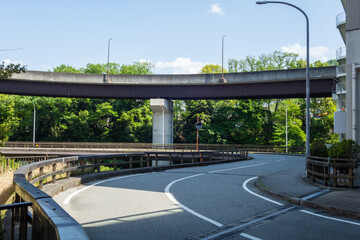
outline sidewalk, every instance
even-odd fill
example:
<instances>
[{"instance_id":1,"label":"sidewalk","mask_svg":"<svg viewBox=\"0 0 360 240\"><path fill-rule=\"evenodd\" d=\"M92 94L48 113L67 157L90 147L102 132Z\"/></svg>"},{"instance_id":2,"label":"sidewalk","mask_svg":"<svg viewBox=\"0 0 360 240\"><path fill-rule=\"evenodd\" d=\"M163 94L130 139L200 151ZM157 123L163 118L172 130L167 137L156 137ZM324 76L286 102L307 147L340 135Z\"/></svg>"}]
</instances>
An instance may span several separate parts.
<instances>
[{"instance_id":1,"label":"sidewalk","mask_svg":"<svg viewBox=\"0 0 360 240\"><path fill-rule=\"evenodd\" d=\"M259 189L269 194L291 202L297 204L322 210L337 215L360 219L360 189L336 189L324 187L319 187L312 184L307 180L303 179L304 169L294 169L290 171L279 172L275 174L261 177L258 178L255 184Z\"/></svg>"}]
</instances>

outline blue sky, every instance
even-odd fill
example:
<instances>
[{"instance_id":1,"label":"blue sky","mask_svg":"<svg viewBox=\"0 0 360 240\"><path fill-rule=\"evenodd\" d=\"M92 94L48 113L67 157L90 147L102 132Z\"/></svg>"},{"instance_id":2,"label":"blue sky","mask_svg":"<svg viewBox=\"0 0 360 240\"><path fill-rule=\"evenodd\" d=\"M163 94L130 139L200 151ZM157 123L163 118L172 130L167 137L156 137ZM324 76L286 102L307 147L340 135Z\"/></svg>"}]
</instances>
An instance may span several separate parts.
<instances>
[{"instance_id":1,"label":"blue sky","mask_svg":"<svg viewBox=\"0 0 360 240\"><path fill-rule=\"evenodd\" d=\"M150 60L155 66L154 73L198 73L204 64L221 64L221 37L226 34L224 59L241 59L249 55L256 56L263 53L271 53L276 50L299 53L304 59L305 33L305 19L301 13L290 7L278 4L256 5L254 0L151 0L66 0L58 1L32 0L14 0L8 1L2 0L1 4L2 12L1 17L0 60L27 65L29 70L48 71L61 64L66 64L76 67L83 67L88 63L106 63L108 39L112 38L111 44L110 61L122 64L129 64L136 61ZM311 61L335 59L335 50L344 44L335 23L336 15L344 11L340 0L291 0L287 1L298 6L308 14L310 21L310 31ZM4 51L2 50L23 48L15 51Z\"/></svg>"}]
</instances>

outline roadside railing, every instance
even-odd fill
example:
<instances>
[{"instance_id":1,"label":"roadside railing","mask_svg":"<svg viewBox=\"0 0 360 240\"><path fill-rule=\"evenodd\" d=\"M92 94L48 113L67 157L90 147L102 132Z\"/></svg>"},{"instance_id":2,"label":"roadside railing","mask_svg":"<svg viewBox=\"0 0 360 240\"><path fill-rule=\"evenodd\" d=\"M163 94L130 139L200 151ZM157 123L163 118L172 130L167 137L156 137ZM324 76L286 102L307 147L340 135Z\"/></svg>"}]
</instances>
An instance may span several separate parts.
<instances>
[{"instance_id":1,"label":"roadside railing","mask_svg":"<svg viewBox=\"0 0 360 240\"><path fill-rule=\"evenodd\" d=\"M170 166L192 164L215 161L231 161L245 159L248 157L248 150L242 150L219 151L185 152L153 152L139 153L117 154L103 155L81 156L68 157L49 160L28 165L26 169L26 177L27 181L42 189L44 184L51 182L55 184L57 180L63 178L70 178L71 175L83 175L91 173L96 173L130 169L155 167L167 165Z\"/></svg>"},{"instance_id":2,"label":"roadside railing","mask_svg":"<svg viewBox=\"0 0 360 240\"><path fill-rule=\"evenodd\" d=\"M59 156L53 155L49 155L51 156L44 155L46 156L25 156L5 157L0 157L0 175L8 170L15 170L20 167L28 164L34 162L44 161L50 159L52 159L57 157Z\"/></svg>"},{"instance_id":3,"label":"roadside railing","mask_svg":"<svg viewBox=\"0 0 360 240\"><path fill-rule=\"evenodd\" d=\"M70 216L47 194L40 190L48 183L56 183L58 179L68 178L72 175L99 176L103 174L109 177L115 174L123 175L138 172L150 172L173 168L234 161L248 159L248 149L239 149L237 150L207 151L189 152L164 151L162 152L156 151L141 153L115 154L103 155L79 156L59 158L36 162L23 166L16 171L14 175L14 179L16 198L19 202L24 201L32 203L33 216L32 219L32 239L88 239L87 235L80 225Z\"/></svg>"},{"instance_id":4,"label":"roadside railing","mask_svg":"<svg viewBox=\"0 0 360 240\"><path fill-rule=\"evenodd\" d=\"M32 222L32 215L28 213L28 208L32 206L32 202L20 202L22 203L17 203L6 205L0 205L0 211L7 210L11 210L10 213L10 234L6 235L10 235L10 239L15 239L15 226L19 223L18 239L21 240L26 240L27 238L28 232L28 228L27 224ZM5 235L5 230L2 231L4 232L0 232L0 239L3 239L3 235Z\"/></svg>"},{"instance_id":5,"label":"roadside railing","mask_svg":"<svg viewBox=\"0 0 360 240\"><path fill-rule=\"evenodd\" d=\"M340 24L342 24L346 23L346 13L345 12L338 14L336 17L336 24L337 28Z\"/></svg>"},{"instance_id":6,"label":"roadside railing","mask_svg":"<svg viewBox=\"0 0 360 240\"><path fill-rule=\"evenodd\" d=\"M355 179L354 170L358 164L358 159L339 159L318 157L312 156L307 157L307 177L312 179L313 181L318 180L322 182L325 186L332 185L334 188L339 186L353 188L353 180Z\"/></svg>"},{"instance_id":7,"label":"roadside railing","mask_svg":"<svg viewBox=\"0 0 360 240\"><path fill-rule=\"evenodd\" d=\"M35 145L31 142L5 142L3 145L3 149L12 150L26 150L36 152L49 152L57 150L65 152L105 152L113 153L124 152L138 152L161 151L192 151L196 152L196 144L181 144L177 143L171 144L136 143L106 143L84 142L37 142ZM232 144L199 144L199 150L204 151L209 151L232 150L245 148L252 152L263 152L286 153L286 146L266 145L254 145ZM303 154L305 151L305 147L301 146L296 146L292 147L288 147L288 153L296 153Z\"/></svg>"}]
</instances>

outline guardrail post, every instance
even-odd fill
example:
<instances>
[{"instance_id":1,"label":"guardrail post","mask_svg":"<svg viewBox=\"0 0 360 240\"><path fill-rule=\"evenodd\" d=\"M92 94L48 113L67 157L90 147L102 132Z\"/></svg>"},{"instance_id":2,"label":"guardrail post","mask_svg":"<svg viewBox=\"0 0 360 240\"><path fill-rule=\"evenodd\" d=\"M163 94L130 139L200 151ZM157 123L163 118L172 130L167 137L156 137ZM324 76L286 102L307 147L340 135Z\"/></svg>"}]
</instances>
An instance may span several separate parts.
<instances>
[{"instance_id":1,"label":"guardrail post","mask_svg":"<svg viewBox=\"0 0 360 240\"><path fill-rule=\"evenodd\" d=\"M156 158L155 162L155 166L158 166L158 153L155 153L155 160Z\"/></svg>"},{"instance_id":2,"label":"guardrail post","mask_svg":"<svg viewBox=\"0 0 360 240\"><path fill-rule=\"evenodd\" d=\"M97 163L96 169L97 173L100 173L101 169L99 163L100 165L100 159L96 159L96 165Z\"/></svg>"},{"instance_id":3,"label":"guardrail post","mask_svg":"<svg viewBox=\"0 0 360 240\"><path fill-rule=\"evenodd\" d=\"M143 165L143 156L140 156L140 166L142 169Z\"/></svg>"},{"instance_id":4,"label":"guardrail post","mask_svg":"<svg viewBox=\"0 0 360 240\"><path fill-rule=\"evenodd\" d=\"M113 170L116 171L117 170L116 163L116 158L113 158Z\"/></svg>"},{"instance_id":5,"label":"guardrail post","mask_svg":"<svg viewBox=\"0 0 360 240\"><path fill-rule=\"evenodd\" d=\"M42 223L39 219L36 212L34 211L33 215L32 224L32 239L43 239L41 238L42 228Z\"/></svg>"},{"instance_id":6,"label":"guardrail post","mask_svg":"<svg viewBox=\"0 0 360 240\"><path fill-rule=\"evenodd\" d=\"M132 169L133 167L132 160L132 156L130 156L129 159L129 168Z\"/></svg>"},{"instance_id":7,"label":"guardrail post","mask_svg":"<svg viewBox=\"0 0 360 240\"><path fill-rule=\"evenodd\" d=\"M183 152L181 152L181 164L185 163L184 162L183 156Z\"/></svg>"},{"instance_id":8,"label":"guardrail post","mask_svg":"<svg viewBox=\"0 0 360 240\"><path fill-rule=\"evenodd\" d=\"M172 157L172 153L170 151L169 156L169 165L172 165L171 161Z\"/></svg>"},{"instance_id":9,"label":"guardrail post","mask_svg":"<svg viewBox=\"0 0 360 240\"><path fill-rule=\"evenodd\" d=\"M14 217L14 221L18 221L19 220L20 212L18 208L15 208L15 209L12 216ZM21 201L21 199L19 195L17 194L15 194L15 203L20 203Z\"/></svg>"},{"instance_id":10,"label":"guardrail post","mask_svg":"<svg viewBox=\"0 0 360 240\"><path fill-rule=\"evenodd\" d=\"M66 178L69 179L71 174L71 171L68 169L71 167L71 163L69 162L67 162L66 165L67 170L66 173Z\"/></svg>"},{"instance_id":11,"label":"guardrail post","mask_svg":"<svg viewBox=\"0 0 360 240\"><path fill-rule=\"evenodd\" d=\"M146 163L147 167L150 167L150 157L148 152L146 155Z\"/></svg>"},{"instance_id":12,"label":"guardrail post","mask_svg":"<svg viewBox=\"0 0 360 240\"><path fill-rule=\"evenodd\" d=\"M194 154L195 153L191 152L192 158L192 163L194 163Z\"/></svg>"},{"instance_id":13,"label":"guardrail post","mask_svg":"<svg viewBox=\"0 0 360 240\"><path fill-rule=\"evenodd\" d=\"M20 209L20 220L19 235L19 239L24 240L28 239L27 238L27 206L22 206Z\"/></svg>"},{"instance_id":14,"label":"guardrail post","mask_svg":"<svg viewBox=\"0 0 360 240\"><path fill-rule=\"evenodd\" d=\"M30 171L27 175L27 179L29 182L32 181L32 174L33 176L32 171Z\"/></svg>"},{"instance_id":15,"label":"guardrail post","mask_svg":"<svg viewBox=\"0 0 360 240\"><path fill-rule=\"evenodd\" d=\"M16 209L11 209L11 228L10 232L11 240L15 239L14 238L14 234L15 222L15 217Z\"/></svg>"},{"instance_id":16,"label":"guardrail post","mask_svg":"<svg viewBox=\"0 0 360 240\"><path fill-rule=\"evenodd\" d=\"M80 165L83 166L85 165L85 161L86 160L82 159ZM81 168L81 174L82 176L85 172L85 168Z\"/></svg>"},{"instance_id":17,"label":"guardrail post","mask_svg":"<svg viewBox=\"0 0 360 240\"><path fill-rule=\"evenodd\" d=\"M53 176L52 177L52 183L56 183L56 175L55 175ZM56 170L56 164L53 164L52 167L52 171L55 172Z\"/></svg>"},{"instance_id":18,"label":"guardrail post","mask_svg":"<svg viewBox=\"0 0 360 240\"><path fill-rule=\"evenodd\" d=\"M336 167L333 167L333 178L332 176L333 182L333 187L337 187L337 172Z\"/></svg>"},{"instance_id":19,"label":"guardrail post","mask_svg":"<svg viewBox=\"0 0 360 240\"><path fill-rule=\"evenodd\" d=\"M40 167L40 171L39 175L42 176L44 173L44 167ZM43 187L43 180L40 180L39 183L39 189L42 189Z\"/></svg>"}]
</instances>

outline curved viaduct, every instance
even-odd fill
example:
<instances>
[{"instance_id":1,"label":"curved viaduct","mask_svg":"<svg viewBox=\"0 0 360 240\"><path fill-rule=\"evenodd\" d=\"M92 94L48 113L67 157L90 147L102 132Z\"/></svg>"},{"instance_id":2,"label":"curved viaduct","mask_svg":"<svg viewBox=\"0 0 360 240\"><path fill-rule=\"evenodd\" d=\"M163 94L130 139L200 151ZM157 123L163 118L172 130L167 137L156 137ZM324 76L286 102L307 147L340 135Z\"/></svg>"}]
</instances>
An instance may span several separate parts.
<instances>
[{"instance_id":1,"label":"curved viaduct","mask_svg":"<svg viewBox=\"0 0 360 240\"><path fill-rule=\"evenodd\" d=\"M16 74L11 79L4 79L0 81L0 93L7 94L40 96L61 97L100 98L114 98L143 99L154 98L177 99L256 99L283 98L301 98L305 97L305 69L295 69L291 70L282 70L253 72L231 73L225 74L226 83L220 82L221 74L215 74L160 75L109 75L109 81L106 80L106 75L98 74L81 74L28 71L26 73ZM311 86L311 97L327 97L331 96L335 82L336 72L335 67L310 68Z\"/></svg>"}]
</instances>

